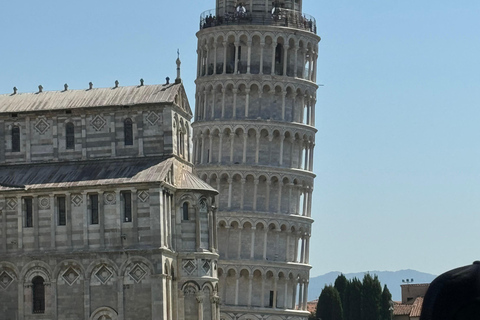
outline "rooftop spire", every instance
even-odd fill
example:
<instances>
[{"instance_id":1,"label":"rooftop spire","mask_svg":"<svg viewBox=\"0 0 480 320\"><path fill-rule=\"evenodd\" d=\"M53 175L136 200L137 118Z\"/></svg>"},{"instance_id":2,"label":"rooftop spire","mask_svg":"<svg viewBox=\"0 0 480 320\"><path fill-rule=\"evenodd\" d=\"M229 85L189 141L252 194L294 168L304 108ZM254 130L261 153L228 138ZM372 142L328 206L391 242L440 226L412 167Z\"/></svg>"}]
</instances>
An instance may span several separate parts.
<instances>
[{"instance_id":1,"label":"rooftop spire","mask_svg":"<svg viewBox=\"0 0 480 320\"><path fill-rule=\"evenodd\" d=\"M181 70L180 65L181 67L180 54L179 49L177 49L177 58L176 62L177 66L177 77L175 81L175 83L181 83Z\"/></svg>"}]
</instances>

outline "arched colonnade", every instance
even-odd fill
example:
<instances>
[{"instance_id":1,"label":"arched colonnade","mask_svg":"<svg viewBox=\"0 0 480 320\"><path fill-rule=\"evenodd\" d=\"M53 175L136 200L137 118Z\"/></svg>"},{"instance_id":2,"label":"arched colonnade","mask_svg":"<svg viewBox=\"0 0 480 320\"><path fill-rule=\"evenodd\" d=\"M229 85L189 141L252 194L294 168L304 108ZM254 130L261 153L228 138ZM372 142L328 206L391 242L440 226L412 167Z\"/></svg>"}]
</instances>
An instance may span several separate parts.
<instances>
[{"instance_id":1,"label":"arched colonnade","mask_svg":"<svg viewBox=\"0 0 480 320\"><path fill-rule=\"evenodd\" d=\"M297 270L290 271L284 270L276 270L272 268L233 266L224 266L219 268L220 294L221 300L224 305L228 305L280 309L295 309L297 299L299 302L299 310L306 310L306 306L308 299L308 274Z\"/></svg>"},{"instance_id":2,"label":"arched colonnade","mask_svg":"<svg viewBox=\"0 0 480 320\"><path fill-rule=\"evenodd\" d=\"M281 262L289 262L305 264L309 264L310 227L306 225L301 225L289 223L284 223L280 224L275 222L257 221L244 221L219 219L218 225L219 243L219 252L222 258L226 260L259 260Z\"/></svg>"},{"instance_id":3,"label":"arched colonnade","mask_svg":"<svg viewBox=\"0 0 480 320\"><path fill-rule=\"evenodd\" d=\"M285 85L281 83L250 81L219 81L197 84L195 121L204 120L227 119L256 119L258 118L299 123L311 126L315 126L315 112L316 98L314 94L315 90L311 85L306 85L302 84L295 87L291 84Z\"/></svg>"},{"instance_id":4,"label":"arched colonnade","mask_svg":"<svg viewBox=\"0 0 480 320\"><path fill-rule=\"evenodd\" d=\"M315 142L313 132L306 130L298 130L280 129L274 124L260 127L248 125L229 126L231 125L219 126L214 126L211 128L197 127L196 133L194 137L195 141L194 160L194 164L206 164L223 163L257 165L276 166L313 171L313 161Z\"/></svg>"},{"instance_id":5,"label":"arched colonnade","mask_svg":"<svg viewBox=\"0 0 480 320\"><path fill-rule=\"evenodd\" d=\"M315 36L302 34L296 30L287 30L281 35L271 32L247 31L243 30L225 32L207 33L199 37L197 52L198 58L197 78L211 75L230 74L246 74L275 75L286 76L304 79L312 82L316 82L316 75L318 52L318 41Z\"/></svg>"},{"instance_id":6,"label":"arched colonnade","mask_svg":"<svg viewBox=\"0 0 480 320\"><path fill-rule=\"evenodd\" d=\"M235 172L209 173L203 172L199 168L198 173L200 178L218 190L228 190L218 195L217 202L222 211L230 210L237 210L296 215L307 217L311 217L313 182L309 179L303 180L285 175L267 175L263 173L249 173Z\"/></svg>"}]
</instances>

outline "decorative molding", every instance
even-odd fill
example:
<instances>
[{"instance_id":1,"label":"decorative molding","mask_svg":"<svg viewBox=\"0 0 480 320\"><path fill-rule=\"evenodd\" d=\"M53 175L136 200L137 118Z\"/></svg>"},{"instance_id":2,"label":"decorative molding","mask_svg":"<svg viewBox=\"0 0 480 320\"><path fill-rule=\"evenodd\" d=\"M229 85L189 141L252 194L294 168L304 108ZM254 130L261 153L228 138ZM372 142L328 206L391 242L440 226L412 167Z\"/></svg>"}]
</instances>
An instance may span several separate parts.
<instances>
[{"instance_id":1,"label":"decorative molding","mask_svg":"<svg viewBox=\"0 0 480 320\"><path fill-rule=\"evenodd\" d=\"M45 134L50 127L49 123L48 122L45 117L39 117L37 121L34 126L35 130L40 134L42 135Z\"/></svg>"},{"instance_id":2,"label":"decorative molding","mask_svg":"<svg viewBox=\"0 0 480 320\"><path fill-rule=\"evenodd\" d=\"M113 272L105 265L102 265L94 275L95 275L96 279L98 279L102 284L106 284L112 277L113 276Z\"/></svg>"},{"instance_id":3,"label":"decorative molding","mask_svg":"<svg viewBox=\"0 0 480 320\"><path fill-rule=\"evenodd\" d=\"M82 195L78 194L75 194L71 196L71 200L72 204L76 207L80 207L81 206L83 202L83 198Z\"/></svg>"},{"instance_id":4,"label":"decorative molding","mask_svg":"<svg viewBox=\"0 0 480 320\"><path fill-rule=\"evenodd\" d=\"M149 191L145 190L141 190L143 191L138 191L138 195L137 196L139 200L140 198L140 201L144 203L148 201L149 197Z\"/></svg>"},{"instance_id":5,"label":"decorative molding","mask_svg":"<svg viewBox=\"0 0 480 320\"><path fill-rule=\"evenodd\" d=\"M39 209L44 210L50 209L50 198L47 196L41 196L43 197L39 197L39 199L38 203Z\"/></svg>"},{"instance_id":6,"label":"decorative molding","mask_svg":"<svg viewBox=\"0 0 480 320\"><path fill-rule=\"evenodd\" d=\"M79 279L80 275L73 267L69 267L63 274L62 277L65 282L70 286L71 286Z\"/></svg>"},{"instance_id":7,"label":"decorative molding","mask_svg":"<svg viewBox=\"0 0 480 320\"><path fill-rule=\"evenodd\" d=\"M183 260L182 267L184 272L189 275L192 275L197 269L196 261L192 259L185 259L187 260Z\"/></svg>"},{"instance_id":8,"label":"decorative molding","mask_svg":"<svg viewBox=\"0 0 480 320\"><path fill-rule=\"evenodd\" d=\"M104 201L105 205L112 205L116 204L116 194L113 192L108 192L104 194Z\"/></svg>"},{"instance_id":9,"label":"decorative molding","mask_svg":"<svg viewBox=\"0 0 480 320\"><path fill-rule=\"evenodd\" d=\"M156 112L152 111L150 111L148 115L146 117L147 122L151 125L154 126L161 118Z\"/></svg>"},{"instance_id":10,"label":"decorative molding","mask_svg":"<svg viewBox=\"0 0 480 320\"><path fill-rule=\"evenodd\" d=\"M14 210L17 208L18 203L17 198L6 198L7 209Z\"/></svg>"},{"instance_id":11,"label":"decorative molding","mask_svg":"<svg viewBox=\"0 0 480 320\"><path fill-rule=\"evenodd\" d=\"M137 263L134 266L131 271L127 274L137 283L138 283L143 279L144 279L147 274L147 273L145 270L141 265Z\"/></svg>"},{"instance_id":12,"label":"decorative molding","mask_svg":"<svg viewBox=\"0 0 480 320\"><path fill-rule=\"evenodd\" d=\"M98 131L102 130L105 125L106 125L107 121L100 115L96 115L91 121L91 124L93 128L97 131Z\"/></svg>"},{"instance_id":13,"label":"decorative molding","mask_svg":"<svg viewBox=\"0 0 480 320\"><path fill-rule=\"evenodd\" d=\"M0 273L0 289L6 290L9 286L15 279L15 277L11 275L6 271L4 271Z\"/></svg>"}]
</instances>

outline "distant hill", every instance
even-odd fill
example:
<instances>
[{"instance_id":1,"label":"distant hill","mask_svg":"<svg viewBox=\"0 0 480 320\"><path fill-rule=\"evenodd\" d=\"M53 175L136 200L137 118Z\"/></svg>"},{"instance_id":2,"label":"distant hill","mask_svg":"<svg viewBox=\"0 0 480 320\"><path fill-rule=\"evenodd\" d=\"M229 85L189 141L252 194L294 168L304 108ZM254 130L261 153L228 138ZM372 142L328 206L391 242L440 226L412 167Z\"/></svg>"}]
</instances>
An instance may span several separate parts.
<instances>
[{"instance_id":1,"label":"distant hill","mask_svg":"<svg viewBox=\"0 0 480 320\"><path fill-rule=\"evenodd\" d=\"M369 271L370 274L377 275L382 286L386 284L392 295L392 299L395 301L401 301L401 285L403 279L413 279L413 283L430 283L436 276L434 275L417 271L408 269L409 270L402 270L393 272L391 271ZM333 284L337 276L341 274L341 272L330 272L320 276L310 278L308 290L308 296L310 301L318 298L322 290L326 284ZM355 277L362 281L365 272L361 272L357 273L352 273L344 274L347 279L352 279Z\"/></svg>"}]
</instances>

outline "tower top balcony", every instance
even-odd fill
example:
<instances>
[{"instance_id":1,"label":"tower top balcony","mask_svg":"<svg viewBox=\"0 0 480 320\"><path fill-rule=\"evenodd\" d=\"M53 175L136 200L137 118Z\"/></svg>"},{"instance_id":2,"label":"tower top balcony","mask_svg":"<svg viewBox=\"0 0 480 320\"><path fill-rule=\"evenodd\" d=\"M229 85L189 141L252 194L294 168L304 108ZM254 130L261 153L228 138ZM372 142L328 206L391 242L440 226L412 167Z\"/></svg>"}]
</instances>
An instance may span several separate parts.
<instances>
[{"instance_id":1,"label":"tower top balcony","mask_svg":"<svg viewBox=\"0 0 480 320\"><path fill-rule=\"evenodd\" d=\"M230 25L256 25L275 26L292 28L302 30L316 34L317 32L316 21L313 16L294 10L278 7L274 7L271 12L248 12L243 6L239 6L230 12L218 13L216 9L207 10L200 15L200 30L212 27Z\"/></svg>"}]
</instances>

